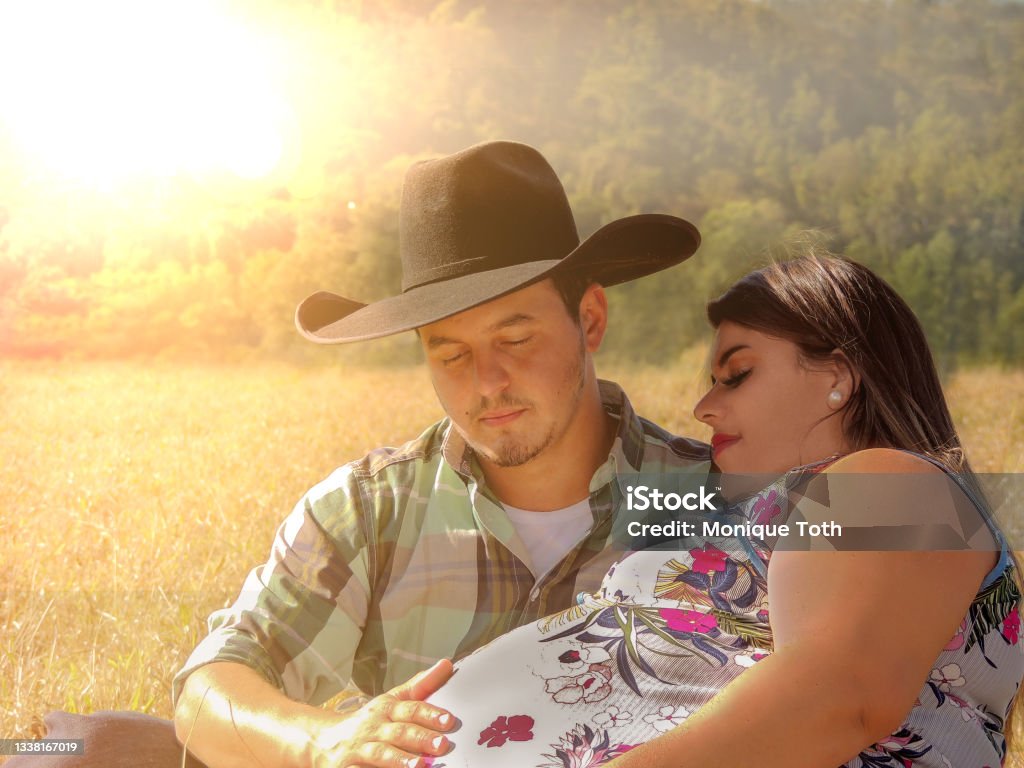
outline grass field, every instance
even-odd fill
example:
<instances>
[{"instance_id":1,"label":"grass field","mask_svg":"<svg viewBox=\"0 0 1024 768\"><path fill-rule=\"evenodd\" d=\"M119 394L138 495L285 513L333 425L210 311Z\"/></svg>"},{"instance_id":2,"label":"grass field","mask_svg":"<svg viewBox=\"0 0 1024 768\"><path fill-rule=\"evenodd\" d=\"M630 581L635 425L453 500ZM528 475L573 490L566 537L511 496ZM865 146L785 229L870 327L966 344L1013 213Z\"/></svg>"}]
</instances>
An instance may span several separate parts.
<instances>
[{"instance_id":1,"label":"grass field","mask_svg":"<svg viewBox=\"0 0 1024 768\"><path fill-rule=\"evenodd\" d=\"M0 363L0 730L0 738L39 734L41 715L50 710L131 709L170 716L169 684L172 676L205 631L205 616L232 600L247 570L264 559L276 526L308 487L339 465L378 445L402 442L441 415L424 370L357 371L276 366L195 367L148 364L52 364ZM964 371L948 381L948 395L972 460L979 471L1024 472L1024 372ZM708 431L689 412L702 387L699 350L692 351L669 370L601 370L624 385L639 412L677 432L707 438Z\"/></svg>"}]
</instances>

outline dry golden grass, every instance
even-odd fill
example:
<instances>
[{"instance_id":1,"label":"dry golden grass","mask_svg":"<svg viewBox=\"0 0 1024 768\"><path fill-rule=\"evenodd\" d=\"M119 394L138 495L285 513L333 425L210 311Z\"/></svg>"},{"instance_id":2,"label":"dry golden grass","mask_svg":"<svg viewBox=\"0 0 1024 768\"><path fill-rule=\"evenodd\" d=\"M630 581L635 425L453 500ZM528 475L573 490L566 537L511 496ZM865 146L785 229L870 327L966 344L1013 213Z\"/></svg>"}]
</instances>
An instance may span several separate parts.
<instances>
[{"instance_id":1,"label":"dry golden grass","mask_svg":"<svg viewBox=\"0 0 1024 768\"><path fill-rule=\"evenodd\" d=\"M306 489L338 465L374 447L411 438L441 414L424 371L302 370L283 366L189 367L149 364L0 364L0 501L0 737L38 735L40 717L49 710L131 709L170 716L169 680L205 631L205 616L232 600L247 570L265 557L275 528ZM954 376L947 389L970 453L979 471L1024 472L1024 372L972 371ZM672 369L602 370L623 384L639 412L677 432L706 438L707 429L693 420L690 410L702 388L702 350L687 352Z\"/></svg>"}]
</instances>

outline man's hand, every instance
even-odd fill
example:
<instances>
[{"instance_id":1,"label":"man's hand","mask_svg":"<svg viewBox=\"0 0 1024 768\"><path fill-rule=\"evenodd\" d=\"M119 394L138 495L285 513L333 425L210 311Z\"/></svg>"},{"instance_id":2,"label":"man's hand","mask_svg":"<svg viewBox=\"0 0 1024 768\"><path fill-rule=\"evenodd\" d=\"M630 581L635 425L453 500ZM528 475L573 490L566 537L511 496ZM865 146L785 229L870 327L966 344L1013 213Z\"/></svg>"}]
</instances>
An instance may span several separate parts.
<instances>
[{"instance_id":1,"label":"man's hand","mask_svg":"<svg viewBox=\"0 0 1024 768\"><path fill-rule=\"evenodd\" d=\"M422 701L446 682L453 672L451 662L445 658L405 683L373 699L341 721L326 725L313 734L307 764L312 768L346 768L350 766L373 766L377 768L417 768L425 764L421 757L442 755L448 751L449 743L443 733L454 725L455 719L449 712Z\"/></svg>"}]
</instances>

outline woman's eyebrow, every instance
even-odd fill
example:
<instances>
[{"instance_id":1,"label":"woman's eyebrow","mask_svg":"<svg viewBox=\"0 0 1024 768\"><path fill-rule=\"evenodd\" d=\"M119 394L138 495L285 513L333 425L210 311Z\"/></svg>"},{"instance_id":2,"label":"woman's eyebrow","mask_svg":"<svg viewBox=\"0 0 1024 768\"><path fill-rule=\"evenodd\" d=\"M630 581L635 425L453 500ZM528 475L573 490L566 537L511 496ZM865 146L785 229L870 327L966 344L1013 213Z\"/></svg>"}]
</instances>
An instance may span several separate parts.
<instances>
[{"instance_id":1,"label":"woman's eyebrow","mask_svg":"<svg viewBox=\"0 0 1024 768\"><path fill-rule=\"evenodd\" d=\"M722 367L734 353L740 350L749 348L749 345L743 344L737 344L725 351L719 358L717 362L717 367Z\"/></svg>"}]
</instances>

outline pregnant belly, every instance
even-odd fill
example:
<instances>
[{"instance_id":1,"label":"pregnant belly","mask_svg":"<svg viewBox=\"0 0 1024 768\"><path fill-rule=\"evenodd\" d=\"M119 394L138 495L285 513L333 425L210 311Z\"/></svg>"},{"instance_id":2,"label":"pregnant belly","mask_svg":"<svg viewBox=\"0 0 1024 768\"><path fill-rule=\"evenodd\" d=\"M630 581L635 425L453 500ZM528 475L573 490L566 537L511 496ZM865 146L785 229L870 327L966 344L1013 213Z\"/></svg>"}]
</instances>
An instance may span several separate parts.
<instances>
[{"instance_id":1,"label":"pregnant belly","mask_svg":"<svg viewBox=\"0 0 1024 768\"><path fill-rule=\"evenodd\" d=\"M767 655L766 628L753 619L699 606L682 607L678 601L652 600L647 604L608 599L606 590L566 612L516 629L459 661L453 678L428 701L453 712L460 724L450 736L454 749L433 761L434 768L481 768L493 766L588 768L599 765L676 727L738 675Z\"/></svg>"}]
</instances>

